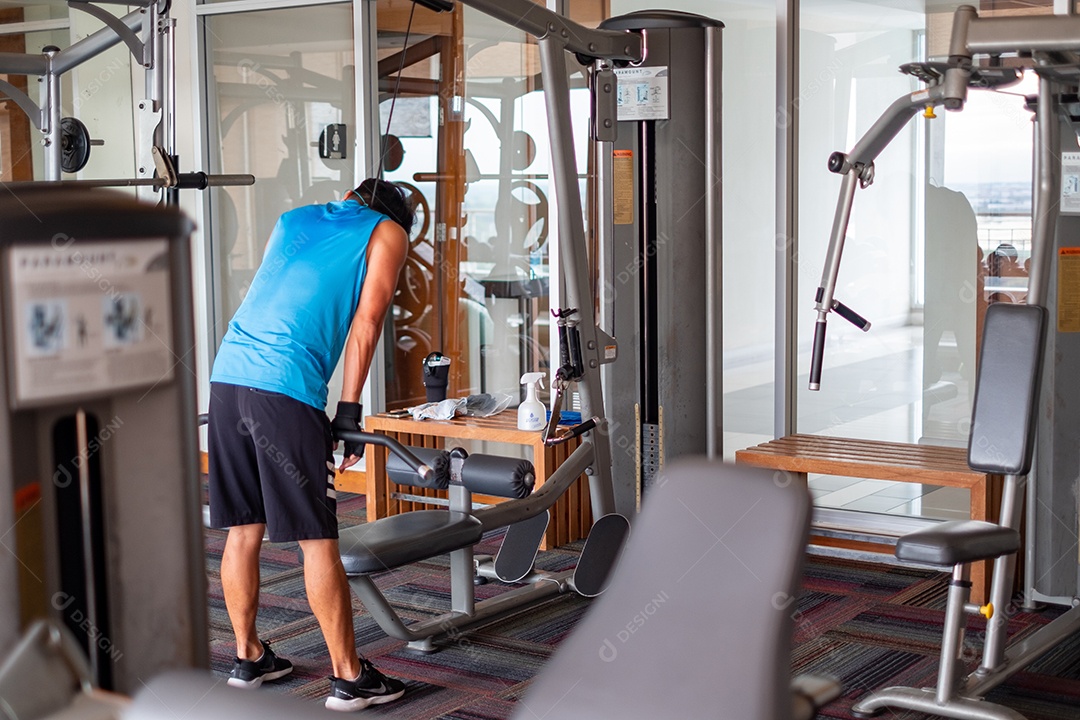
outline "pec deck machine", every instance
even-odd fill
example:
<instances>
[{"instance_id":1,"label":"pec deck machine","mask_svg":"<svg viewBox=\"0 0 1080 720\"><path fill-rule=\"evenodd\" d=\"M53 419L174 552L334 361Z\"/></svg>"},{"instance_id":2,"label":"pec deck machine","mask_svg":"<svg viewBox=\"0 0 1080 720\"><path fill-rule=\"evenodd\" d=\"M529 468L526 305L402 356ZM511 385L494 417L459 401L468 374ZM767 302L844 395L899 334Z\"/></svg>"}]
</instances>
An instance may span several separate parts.
<instances>
[{"instance_id":1,"label":"pec deck machine","mask_svg":"<svg viewBox=\"0 0 1080 720\"><path fill-rule=\"evenodd\" d=\"M1018 55L1039 78L1038 95L1026 100L1035 117L1031 269L1025 304L992 304L986 312L969 442L968 462L972 469L1004 477L998 523L950 521L899 538L896 551L898 559L952 569L936 688L893 687L873 692L852 707L858 717L873 717L893 707L962 720L1025 720L1018 711L986 700L988 693L1080 631L1080 567L1076 538L1080 527L1078 429L1080 425L1080 383L1076 383L1076 364L1080 354L1080 208L1073 185L1080 181L1080 103L1080 17L1069 15L980 18L972 6L961 6L955 12L947 62L915 63L901 69L927 83L925 88L896 100L848 153L833 153L828 167L843 178L820 286L815 297L817 313L809 389L820 389L827 317L833 312L865 330L869 322L835 298L839 267L856 190L873 184L875 159L904 126L921 111L942 106L951 111L963 110L969 89L992 90L1018 81L1021 71L996 61L1003 55ZM1009 643L1008 617L1019 609L1032 610L1041 601L1069 608L1036 632ZM988 616L979 664L965 677L961 677L966 615L979 613ZM994 560L990 604L980 608L970 604L969 564L977 560ZM1023 607L1011 604L1019 552L1024 554Z\"/></svg>"}]
</instances>

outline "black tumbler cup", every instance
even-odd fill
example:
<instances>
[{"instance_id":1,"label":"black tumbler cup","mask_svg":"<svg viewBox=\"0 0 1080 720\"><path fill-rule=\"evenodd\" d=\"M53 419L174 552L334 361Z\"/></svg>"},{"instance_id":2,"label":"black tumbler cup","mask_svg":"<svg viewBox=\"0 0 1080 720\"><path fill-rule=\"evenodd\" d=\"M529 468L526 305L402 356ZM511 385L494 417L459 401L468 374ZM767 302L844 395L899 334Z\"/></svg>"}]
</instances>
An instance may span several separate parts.
<instances>
[{"instance_id":1,"label":"black tumbler cup","mask_svg":"<svg viewBox=\"0 0 1080 720\"><path fill-rule=\"evenodd\" d=\"M446 399L450 359L439 352L432 352L423 360L423 381L426 391L426 398L428 402L438 402Z\"/></svg>"}]
</instances>

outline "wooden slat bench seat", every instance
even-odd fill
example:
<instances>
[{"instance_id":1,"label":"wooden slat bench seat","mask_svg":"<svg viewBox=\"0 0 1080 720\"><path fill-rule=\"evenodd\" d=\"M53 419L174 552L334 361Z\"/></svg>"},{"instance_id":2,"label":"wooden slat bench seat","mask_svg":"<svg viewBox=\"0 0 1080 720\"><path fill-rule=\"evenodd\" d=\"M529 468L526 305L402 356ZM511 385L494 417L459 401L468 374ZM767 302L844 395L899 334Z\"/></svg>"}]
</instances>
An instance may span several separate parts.
<instances>
[{"instance_id":1,"label":"wooden slat bench seat","mask_svg":"<svg viewBox=\"0 0 1080 720\"><path fill-rule=\"evenodd\" d=\"M796 474L804 483L808 473L835 476L884 480L969 489L970 496L970 517L974 520L995 521L1002 478L971 470L967 464L966 449L800 434L794 434L736 452L736 462ZM983 602L988 593L989 571L986 561L972 565L973 602ZM815 536L811 542L891 554L893 546L850 542L838 539Z\"/></svg>"}]
</instances>

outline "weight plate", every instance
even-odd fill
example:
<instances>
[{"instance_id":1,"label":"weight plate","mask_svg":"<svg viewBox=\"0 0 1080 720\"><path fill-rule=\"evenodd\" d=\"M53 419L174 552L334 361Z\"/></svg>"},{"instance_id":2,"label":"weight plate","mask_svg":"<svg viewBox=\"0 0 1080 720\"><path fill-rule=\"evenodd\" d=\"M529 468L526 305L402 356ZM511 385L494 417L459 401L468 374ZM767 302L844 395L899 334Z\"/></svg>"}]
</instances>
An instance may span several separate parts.
<instances>
[{"instance_id":1,"label":"weight plate","mask_svg":"<svg viewBox=\"0 0 1080 720\"><path fill-rule=\"evenodd\" d=\"M75 173L83 169L89 160L91 143L89 133L85 125L75 117L63 117L60 122L61 144L61 169L68 173Z\"/></svg>"}]
</instances>

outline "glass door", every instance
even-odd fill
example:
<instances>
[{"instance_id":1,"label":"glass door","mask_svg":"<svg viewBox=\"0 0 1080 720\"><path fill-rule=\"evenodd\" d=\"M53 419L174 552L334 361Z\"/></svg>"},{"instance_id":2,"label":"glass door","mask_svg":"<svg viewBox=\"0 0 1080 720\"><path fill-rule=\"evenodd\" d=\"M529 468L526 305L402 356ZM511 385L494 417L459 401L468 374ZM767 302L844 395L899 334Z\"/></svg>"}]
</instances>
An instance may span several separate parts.
<instances>
[{"instance_id":1,"label":"glass door","mask_svg":"<svg viewBox=\"0 0 1080 720\"><path fill-rule=\"evenodd\" d=\"M347 3L202 15L209 153L213 173L252 173L257 180L253 186L212 189L209 198L209 236L214 259L214 285L217 297L215 340L219 342L249 287L277 218L285 211L305 205L339 199L356 184L353 170L356 134L360 128L355 117L352 5ZM320 152L320 142L330 133L340 139L332 153ZM332 400L340 394L340 367L329 387Z\"/></svg>"},{"instance_id":2,"label":"glass door","mask_svg":"<svg viewBox=\"0 0 1080 720\"><path fill-rule=\"evenodd\" d=\"M392 327L386 331L386 387L388 408L405 407L425 401L421 363L432 351L450 357L449 398L478 393L505 393L517 398L522 373L549 370L550 216L552 202L548 182L547 126L540 85L538 50L531 38L458 3L452 13L435 14L417 6L409 29L410 3L387 1L378 4L378 62L384 176L413 189L422 220L414 237L393 310ZM576 139L582 169L588 148L583 122Z\"/></svg>"}]
</instances>

